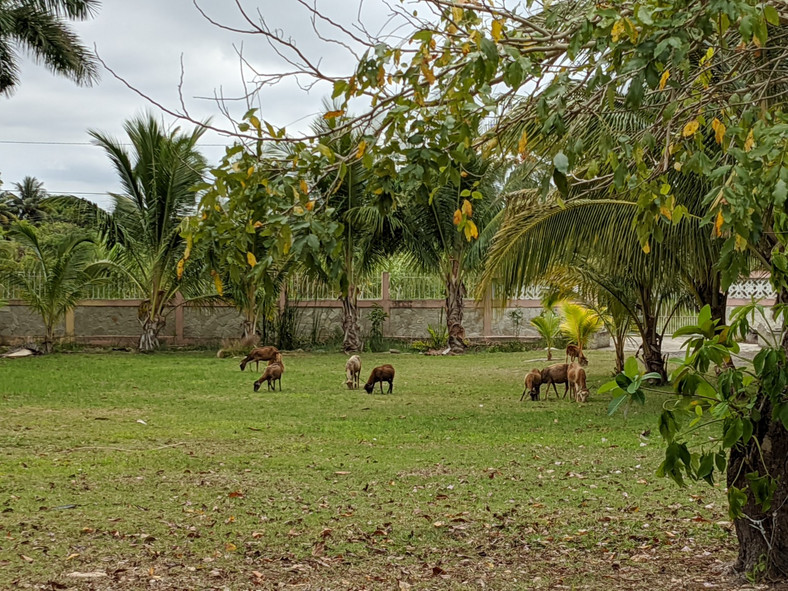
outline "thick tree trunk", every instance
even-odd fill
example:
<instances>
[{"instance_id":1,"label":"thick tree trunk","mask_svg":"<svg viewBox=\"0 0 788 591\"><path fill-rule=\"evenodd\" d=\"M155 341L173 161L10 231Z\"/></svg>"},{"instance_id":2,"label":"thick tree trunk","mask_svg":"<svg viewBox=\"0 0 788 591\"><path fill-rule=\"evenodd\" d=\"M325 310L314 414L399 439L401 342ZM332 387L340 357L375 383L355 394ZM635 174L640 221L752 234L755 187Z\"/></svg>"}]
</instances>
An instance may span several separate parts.
<instances>
[{"instance_id":1,"label":"thick tree trunk","mask_svg":"<svg viewBox=\"0 0 788 591\"><path fill-rule=\"evenodd\" d=\"M765 512L747 487L748 500L743 509L745 517L735 520L735 527L740 549L734 568L738 572L751 574L757 578L772 581L788 579L788 477L788 431L779 420L773 420L771 404L768 400L763 400L762 419L755 424L751 440L745 445L738 445L731 450L728 471L728 485L743 489L751 484L746 475L756 472L760 476L768 474L777 479L777 487L769 510Z\"/></svg>"},{"instance_id":2,"label":"thick tree trunk","mask_svg":"<svg viewBox=\"0 0 788 591\"><path fill-rule=\"evenodd\" d=\"M667 383L667 372L665 360L662 353L662 336L659 332L658 327L658 319L647 310L644 315L642 341L643 359L647 372L654 372L660 375L660 384Z\"/></svg>"},{"instance_id":3,"label":"thick tree trunk","mask_svg":"<svg viewBox=\"0 0 788 591\"><path fill-rule=\"evenodd\" d=\"M359 321L358 311L357 290L355 286L349 286L348 291L348 295L341 298L343 309L342 325L343 331L343 351L346 353L357 353L362 351L363 343L361 337L361 331Z\"/></svg>"},{"instance_id":4,"label":"thick tree trunk","mask_svg":"<svg viewBox=\"0 0 788 591\"><path fill-rule=\"evenodd\" d=\"M712 318L720 320L718 327L727 324L727 294L720 291L716 285L712 285L705 288L698 288L698 295L700 299L699 305L702 307L709 304L711 310Z\"/></svg>"},{"instance_id":5,"label":"thick tree trunk","mask_svg":"<svg viewBox=\"0 0 788 591\"><path fill-rule=\"evenodd\" d=\"M139 351L145 353L154 351L158 349L160 344L158 339L158 335L160 331L166 324L164 317L160 316L153 318L146 316L142 322L142 332L139 343Z\"/></svg>"},{"instance_id":6,"label":"thick tree trunk","mask_svg":"<svg viewBox=\"0 0 788 591\"><path fill-rule=\"evenodd\" d=\"M448 346L453 354L462 354L466 348L465 341L465 331L463 325L463 299L465 295L465 287L459 275L459 262L455 260L452 265L452 271L447 276L446 308L448 337Z\"/></svg>"},{"instance_id":7,"label":"thick tree trunk","mask_svg":"<svg viewBox=\"0 0 788 591\"><path fill-rule=\"evenodd\" d=\"M731 450L728 468L728 485L747 490L747 501L743 510L745 516L734 523L739 544L739 550L734 569L766 581L785 581L788 577L788 431L779 419L773 418L773 409L769 397L763 396L755 406L760 409L761 419L754 424L752 437L746 445L739 444ZM776 480L777 487L768 510L764 511L761 505L757 503L749 489L751 479L746 476L753 473L762 476L767 474ZM788 291L782 290L778 295L778 303L788 303ZM788 353L788 334L784 327L782 347Z\"/></svg>"}]
</instances>

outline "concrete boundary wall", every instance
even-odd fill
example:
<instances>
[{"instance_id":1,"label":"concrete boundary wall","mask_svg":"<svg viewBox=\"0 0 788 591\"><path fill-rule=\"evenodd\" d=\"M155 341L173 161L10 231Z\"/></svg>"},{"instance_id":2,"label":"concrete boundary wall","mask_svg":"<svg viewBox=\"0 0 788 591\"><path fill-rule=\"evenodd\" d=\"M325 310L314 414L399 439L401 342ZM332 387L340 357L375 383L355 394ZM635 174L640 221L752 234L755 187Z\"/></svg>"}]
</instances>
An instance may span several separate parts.
<instances>
[{"instance_id":1,"label":"concrete boundary wall","mask_svg":"<svg viewBox=\"0 0 788 591\"><path fill-rule=\"evenodd\" d=\"M110 300L94 299L82 301L65 319L56 332L62 341L101 346L133 346L138 342L141 329L137 314L141 300ZM166 324L159 337L165 343L178 346L219 343L223 339L240 337L242 317L230 304L220 304L207 308L190 305L177 296L166 309ZM415 340L428 337L428 325L439 327L445 325L444 299L398 300L391 298L389 276L383 273L379 300L359 300L362 331L369 334L368 312L378 305L389 315L383 326L384 337ZM536 331L529 321L542 312L541 302L536 299L518 299L507 302L505 307L497 308L489 298L481 302L465 299L464 322L467 337L473 340L505 340L537 337ZM341 302L337 300L290 301L299 310L297 332L300 337L322 341L341 335ZM40 319L19 300L10 300L7 306L0 308L0 345L13 345L41 339L45 331ZM743 299L728 299L729 311L734 307L750 301ZM764 305L771 305L774 300L763 300ZM280 298L280 310L285 304L284 299Z\"/></svg>"}]
</instances>

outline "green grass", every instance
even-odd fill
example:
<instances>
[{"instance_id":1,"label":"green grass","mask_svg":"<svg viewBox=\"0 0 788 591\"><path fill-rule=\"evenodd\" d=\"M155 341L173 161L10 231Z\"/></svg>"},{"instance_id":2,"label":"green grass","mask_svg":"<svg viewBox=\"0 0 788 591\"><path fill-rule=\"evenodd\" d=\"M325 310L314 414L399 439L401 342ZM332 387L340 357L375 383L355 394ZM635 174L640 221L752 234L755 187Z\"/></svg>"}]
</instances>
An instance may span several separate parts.
<instances>
[{"instance_id":1,"label":"green grass","mask_svg":"<svg viewBox=\"0 0 788 591\"><path fill-rule=\"evenodd\" d=\"M524 375L542 352L479 354L457 357L363 354L363 379L374 365L391 362L397 370L394 395L370 395L344 387L344 356L335 354L286 354L282 393L252 392L256 372L238 370L238 359L220 359L201 353L127 354L73 354L0 361L0 589L26 584L83 589L270 589L282 583L306 589L486 588L694 588L670 581L708 581L715 561L732 560L735 540L727 522L723 488L694 483L684 490L654 476L663 451L655 425L661 404L669 394L650 394L646 407L608 418L606 412L609 396L594 393L609 378L612 359L608 353L591 352L589 369L590 403L581 406L564 401L519 402ZM74 573L105 573L94 580L68 576Z\"/></svg>"}]
</instances>

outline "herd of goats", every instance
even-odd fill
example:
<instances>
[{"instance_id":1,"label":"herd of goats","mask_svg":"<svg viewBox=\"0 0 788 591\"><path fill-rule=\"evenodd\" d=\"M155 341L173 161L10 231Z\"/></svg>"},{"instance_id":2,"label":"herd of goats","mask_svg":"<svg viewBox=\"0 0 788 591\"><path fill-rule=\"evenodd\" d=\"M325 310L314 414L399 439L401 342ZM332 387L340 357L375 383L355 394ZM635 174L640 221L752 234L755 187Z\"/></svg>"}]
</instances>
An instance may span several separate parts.
<instances>
[{"instance_id":1,"label":"herd of goats","mask_svg":"<svg viewBox=\"0 0 788 591\"><path fill-rule=\"evenodd\" d=\"M525 387L520 402L528 392L532 400L540 400L541 385L546 385L545 400L549 395L549 388L552 384L557 399L558 395L556 384L565 384L564 398L569 390L570 401L586 402L589 394L586 384L586 375L583 367L588 365L588 361L578 346L571 344L566 347L566 362L554 364L542 369L533 369L525 376ZM281 392L281 378L284 371L284 365L281 354L276 347L266 346L253 349L240 363L242 372L250 362L255 362L257 371L261 360L268 362L262 375L254 383L254 392L258 391L263 382L267 382L268 390L276 390L277 381ZM384 382L388 383L388 393L392 393L395 371L392 365L386 364L373 369L368 380L364 386L365 391L369 394L373 392L375 385L379 383L382 395ZM347 380L346 384L349 389L359 389L360 383L361 361L358 355L353 355L347 360L345 368Z\"/></svg>"}]
</instances>

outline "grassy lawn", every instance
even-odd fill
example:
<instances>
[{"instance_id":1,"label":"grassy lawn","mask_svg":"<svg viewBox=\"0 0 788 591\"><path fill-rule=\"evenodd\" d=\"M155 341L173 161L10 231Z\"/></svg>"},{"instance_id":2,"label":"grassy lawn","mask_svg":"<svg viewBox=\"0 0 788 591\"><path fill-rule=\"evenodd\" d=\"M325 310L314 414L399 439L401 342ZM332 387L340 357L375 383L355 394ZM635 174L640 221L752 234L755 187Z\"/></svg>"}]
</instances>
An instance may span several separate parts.
<instances>
[{"instance_id":1,"label":"grassy lawn","mask_svg":"<svg viewBox=\"0 0 788 591\"><path fill-rule=\"evenodd\" d=\"M608 353L590 352L590 403L581 406L565 401L518 402L526 370L543 365L539 352L438 357L363 354L362 383L374 365L391 362L397 370L393 395L371 395L345 388L343 354L286 354L282 393L252 392L256 371L239 372L238 359L218 359L207 353L132 354L73 354L0 361L0 588L83 589L518 589L687 589L732 586L722 567L734 558L735 542L727 516L723 488L697 484L682 489L654 475L663 453L655 421L666 395L650 395L647 406L612 418L605 416L610 395L596 395L596 388L609 378L612 358Z\"/></svg>"}]
</instances>

